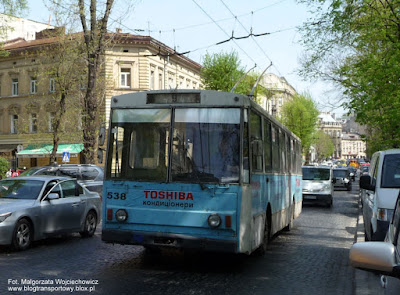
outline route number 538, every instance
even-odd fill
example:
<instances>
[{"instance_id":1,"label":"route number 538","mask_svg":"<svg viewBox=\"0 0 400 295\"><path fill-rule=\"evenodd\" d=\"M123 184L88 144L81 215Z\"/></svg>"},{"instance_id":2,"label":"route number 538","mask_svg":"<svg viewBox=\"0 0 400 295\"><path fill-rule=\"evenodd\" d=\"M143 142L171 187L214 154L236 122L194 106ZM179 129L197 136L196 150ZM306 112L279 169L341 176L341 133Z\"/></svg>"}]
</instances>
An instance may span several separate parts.
<instances>
[{"instance_id":1,"label":"route number 538","mask_svg":"<svg viewBox=\"0 0 400 295\"><path fill-rule=\"evenodd\" d=\"M124 200L126 200L126 193L110 192L108 192L107 197L107 199Z\"/></svg>"}]
</instances>

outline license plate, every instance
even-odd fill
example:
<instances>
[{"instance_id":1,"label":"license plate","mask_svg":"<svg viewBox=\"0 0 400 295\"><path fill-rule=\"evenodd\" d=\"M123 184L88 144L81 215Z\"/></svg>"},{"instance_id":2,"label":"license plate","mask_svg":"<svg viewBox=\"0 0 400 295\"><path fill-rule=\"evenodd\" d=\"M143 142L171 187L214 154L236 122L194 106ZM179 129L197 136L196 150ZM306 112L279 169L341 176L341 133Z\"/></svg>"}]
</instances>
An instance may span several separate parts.
<instances>
[{"instance_id":1,"label":"license plate","mask_svg":"<svg viewBox=\"0 0 400 295\"><path fill-rule=\"evenodd\" d=\"M318 198L315 196L306 196L303 198L308 199L315 200Z\"/></svg>"}]
</instances>

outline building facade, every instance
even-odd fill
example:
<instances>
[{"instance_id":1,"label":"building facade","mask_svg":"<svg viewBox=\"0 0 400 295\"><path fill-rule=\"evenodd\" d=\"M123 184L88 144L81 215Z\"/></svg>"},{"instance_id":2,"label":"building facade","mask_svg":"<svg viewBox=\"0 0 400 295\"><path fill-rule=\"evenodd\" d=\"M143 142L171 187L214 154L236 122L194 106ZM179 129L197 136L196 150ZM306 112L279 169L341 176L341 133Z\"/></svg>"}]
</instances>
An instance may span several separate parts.
<instances>
[{"instance_id":1,"label":"building facade","mask_svg":"<svg viewBox=\"0 0 400 295\"><path fill-rule=\"evenodd\" d=\"M37 34L37 38L33 40L18 39L5 43L5 49L9 52L8 56L0 58L0 156L9 159L12 168L39 166L49 164L49 151L43 148L52 144L52 122L57 106L51 103L51 96L58 92L56 80L39 74L44 66L40 56L35 56L35 52L46 46L50 46L57 42L57 37L51 37L47 34ZM109 35L109 45L105 55L105 65L103 73L104 100L101 106L102 116L107 120L110 110L110 101L112 96L130 92L176 88L197 89L202 87L200 74L201 66L187 57L174 54L174 50L149 36L141 36L119 33ZM60 138L60 142L67 150L58 149L57 162L61 163L63 152L71 152L70 163L80 163L80 153L83 148L81 140L81 119L78 115L69 120L63 128L63 133ZM76 85L76 88L84 92L82 85ZM77 91L76 102L81 94ZM79 112L71 110L72 115ZM70 104L68 108L73 109Z\"/></svg>"},{"instance_id":2,"label":"building facade","mask_svg":"<svg viewBox=\"0 0 400 295\"><path fill-rule=\"evenodd\" d=\"M352 133L343 133L342 142L342 158L349 159L359 158L364 159L366 158L366 142L361 139L360 135Z\"/></svg>"},{"instance_id":3,"label":"building facade","mask_svg":"<svg viewBox=\"0 0 400 295\"><path fill-rule=\"evenodd\" d=\"M267 89L267 96L262 97L258 99L261 106L270 114L275 117L279 117L281 115L282 107L286 102L291 101L296 94L296 90L290 85L284 77L279 77L271 73L266 73L262 78L259 83L259 85Z\"/></svg>"},{"instance_id":4,"label":"building facade","mask_svg":"<svg viewBox=\"0 0 400 295\"><path fill-rule=\"evenodd\" d=\"M332 156L334 158L341 158L342 154L342 147L341 143L342 135L342 126L341 122L337 121L330 113L326 112L321 112L319 116L318 115L318 120L319 128L325 133L330 136L334 145L334 152Z\"/></svg>"}]
</instances>

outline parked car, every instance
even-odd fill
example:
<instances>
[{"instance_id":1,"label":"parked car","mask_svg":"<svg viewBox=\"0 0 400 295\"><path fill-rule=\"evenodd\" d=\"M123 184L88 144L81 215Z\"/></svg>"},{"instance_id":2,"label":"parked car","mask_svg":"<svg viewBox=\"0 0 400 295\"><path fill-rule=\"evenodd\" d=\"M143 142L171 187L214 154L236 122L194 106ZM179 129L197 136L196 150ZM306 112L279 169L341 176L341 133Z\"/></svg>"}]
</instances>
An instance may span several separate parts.
<instances>
[{"instance_id":1,"label":"parked car","mask_svg":"<svg viewBox=\"0 0 400 295\"><path fill-rule=\"evenodd\" d=\"M333 203L333 184L334 180L331 167L323 166L302 166L303 180L303 186L302 191L303 199L303 203L315 203L324 204L330 207Z\"/></svg>"},{"instance_id":2,"label":"parked car","mask_svg":"<svg viewBox=\"0 0 400 295\"><path fill-rule=\"evenodd\" d=\"M369 174L360 176L361 197L363 206L363 214L365 227L365 239L373 241L383 241L386 235L389 223L392 217L395 204L400 188L400 149L390 149L392 150L378 151L372 155Z\"/></svg>"},{"instance_id":3,"label":"parked car","mask_svg":"<svg viewBox=\"0 0 400 295\"><path fill-rule=\"evenodd\" d=\"M61 164L57 165L51 165L39 167L34 167L29 169L20 175L22 176L41 175L66 176L77 179L80 184L90 190L99 193L100 196L102 196L103 183L104 173L103 168L96 165L88 164Z\"/></svg>"},{"instance_id":4,"label":"parked car","mask_svg":"<svg viewBox=\"0 0 400 295\"><path fill-rule=\"evenodd\" d=\"M397 198L393 217L389 225L387 234L384 242L363 242L354 244L350 251L350 264L354 267L369 271L376 273L377 272L382 274L381 281L387 295L392 294L400 295L400 262L399 258L400 250L400 194Z\"/></svg>"},{"instance_id":5,"label":"parked car","mask_svg":"<svg viewBox=\"0 0 400 295\"><path fill-rule=\"evenodd\" d=\"M91 192L77 183L77 181L68 177L50 176L19 176L21 177L11 178L0 180L0 245L10 245L17 250L24 250L28 248L33 241L45 238L49 236L74 232L78 232L83 236L92 237L101 218L101 203L99 194L95 192Z\"/></svg>"},{"instance_id":6,"label":"parked car","mask_svg":"<svg viewBox=\"0 0 400 295\"><path fill-rule=\"evenodd\" d=\"M334 188L344 188L348 191L350 191L352 187L351 181L350 170L347 168L334 168L333 171L333 176L335 179Z\"/></svg>"}]
</instances>

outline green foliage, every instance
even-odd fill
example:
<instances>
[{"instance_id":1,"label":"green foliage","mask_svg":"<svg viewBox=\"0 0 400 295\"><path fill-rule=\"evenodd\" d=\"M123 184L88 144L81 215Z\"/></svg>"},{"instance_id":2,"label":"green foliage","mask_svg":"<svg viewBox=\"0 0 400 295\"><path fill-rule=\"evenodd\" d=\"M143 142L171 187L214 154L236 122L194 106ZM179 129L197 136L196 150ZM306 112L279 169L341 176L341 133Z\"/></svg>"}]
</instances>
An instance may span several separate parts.
<instances>
[{"instance_id":1,"label":"green foliage","mask_svg":"<svg viewBox=\"0 0 400 295\"><path fill-rule=\"evenodd\" d=\"M313 138L316 128L319 112L316 107L314 102L309 94L296 94L293 99L293 100L286 103L282 106L281 122L300 138L302 143L302 151L304 155L307 155L311 145L313 142Z\"/></svg>"},{"instance_id":2,"label":"green foliage","mask_svg":"<svg viewBox=\"0 0 400 295\"><path fill-rule=\"evenodd\" d=\"M210 55L207 53L204 57L204 61L202 71L202 75L206 90L216 90L230 92L234 86L246 72L240 65L240 61L236 52L226 53L220 53ZM235 89L234 92L245 95L249 95L259 75L258 73L251 73L244 77L244 78ZM261 87L257 87L254 96L256 98L258 94L264 94L266 90Z\"/></svg>"},{"instance_id":3,"label":"green foliage","mask_svg":"<svg viewBox=\"0 0 400 295\"><path fill-rule=\"evenodd\" d=\"M321 130L317 130L315 134L314 139L314 144L316 151L318 160L321 160L330 157L334 152L334 145L332 140L330 136L325 133Z\"/></svg>"},{"instance_id":4,"label":"green foliage","mask_svg":"<svg viewBox=\"0 0 400 295\"><path fill-rule=\"evenodd\" d=\"M371 131L367 136L368 150L375 150L400 147L400 124L398 118L400 111L400 21L399 17L400 1L396 0L378 1L371 0L357 1L342 1L336 0L322 1L307 0L303 1L315 7L315 17L303 26L303 44L307 47L309 54L307 59L303 60L303 68L301 72L304 76L328 79L341 87L343 95L349 100L343 105L356 115L356 121L369 127Z\"/></svg>"},{"instance_id":5,"label":"green foliage","mask_svg":"<svg viewBox=\"0 0 400 295\"><path fill-rule=\"evenodd\" d=\"M10 167L8 166L10 165L8 160L4 158L0 157L0 179L5 177L6 172L8 171Z\"/></svg>"}]
</instances>

